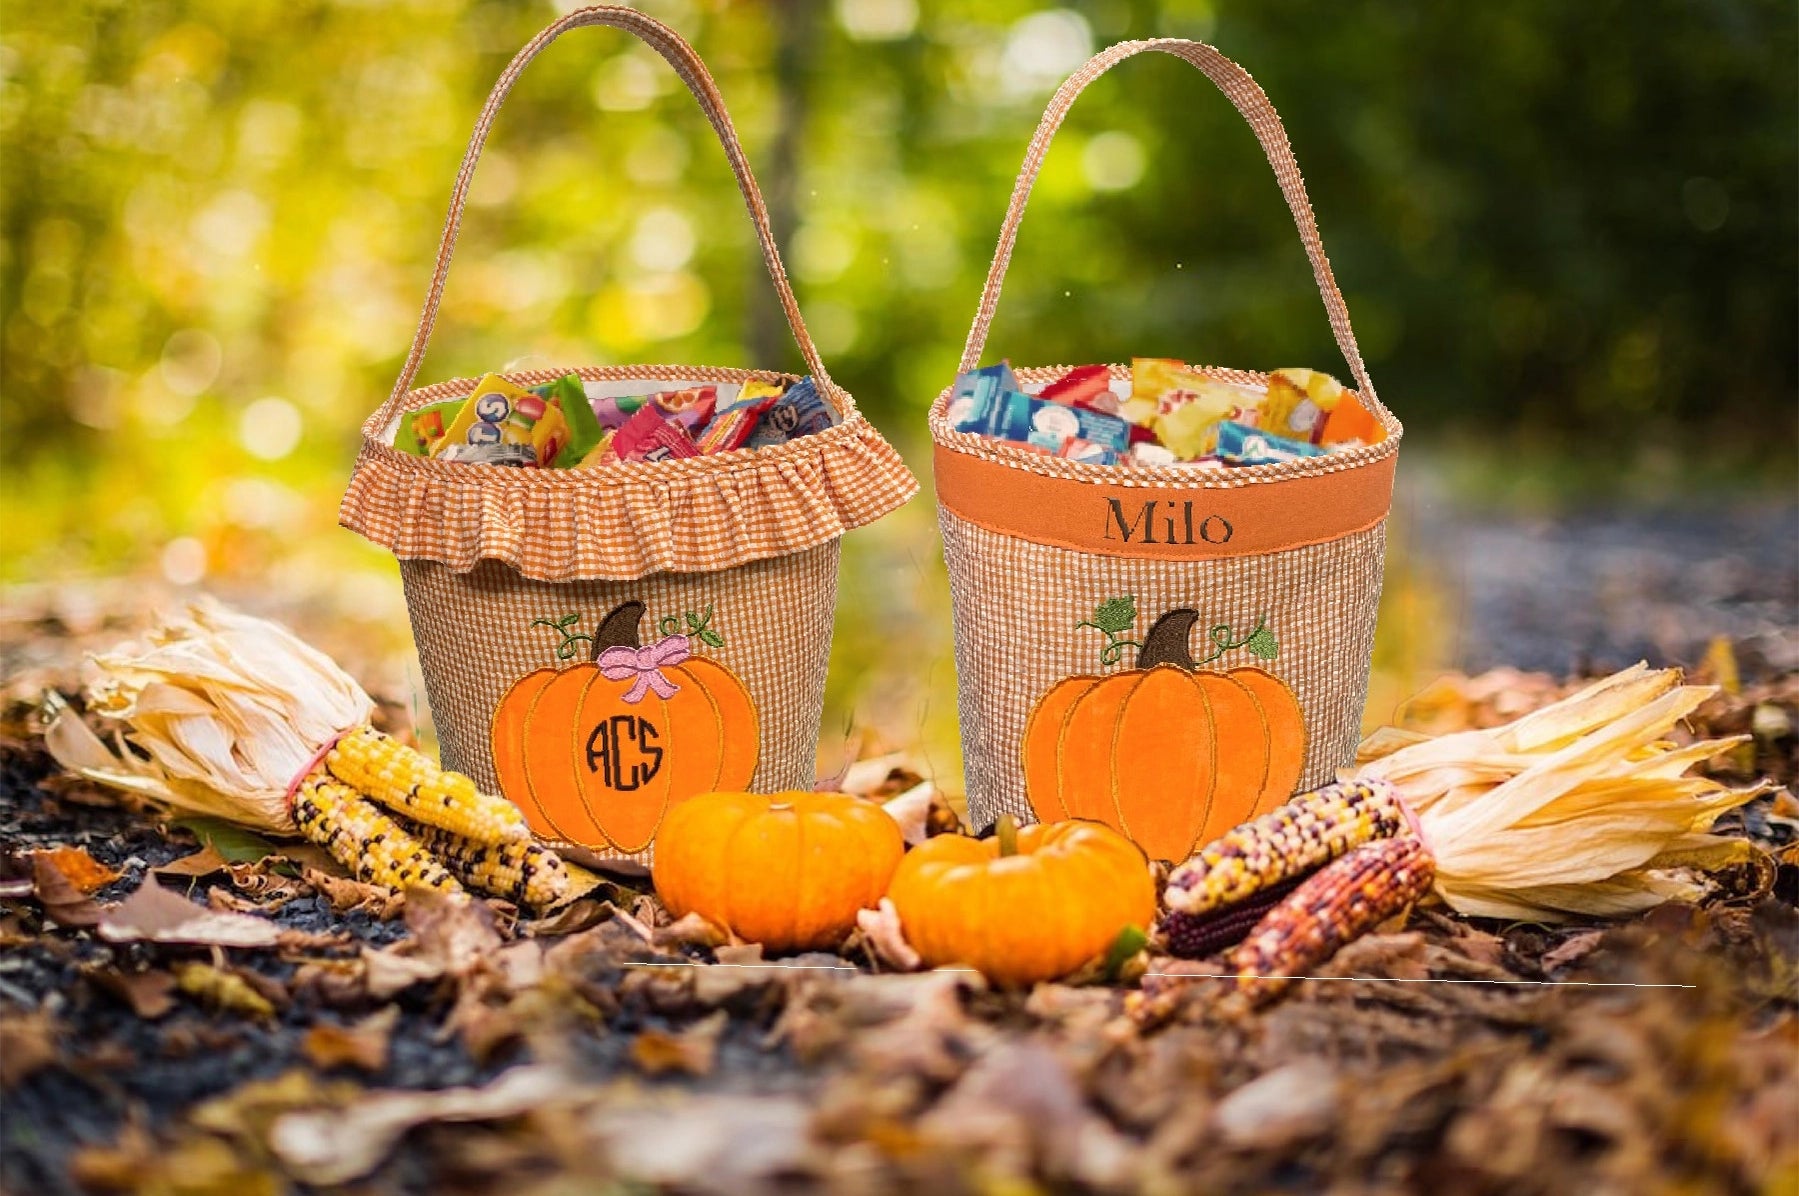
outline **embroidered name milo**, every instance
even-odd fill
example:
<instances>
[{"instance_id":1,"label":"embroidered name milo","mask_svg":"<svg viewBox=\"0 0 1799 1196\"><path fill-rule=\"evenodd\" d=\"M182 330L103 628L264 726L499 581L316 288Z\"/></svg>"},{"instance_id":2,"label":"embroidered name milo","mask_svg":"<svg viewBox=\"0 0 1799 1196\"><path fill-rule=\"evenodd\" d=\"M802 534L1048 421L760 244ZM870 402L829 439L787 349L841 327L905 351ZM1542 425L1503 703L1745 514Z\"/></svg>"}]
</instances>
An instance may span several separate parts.
<instances>
[{"instance_id":1,"label":"embroidered name milo","mask_svg":"<svg viewBox=\"0 0 1799 1196\"><path fill-rule=\"evenodd\" d=\"M1216 514L1198 515L1191 500L1147 500L1139 505L1115 498L1107 498L1103 539L1144 544L1191 545L1199 543L1222 544L1230 540L1235 531L1229 521Z\"/></svg>"}]
</instances>

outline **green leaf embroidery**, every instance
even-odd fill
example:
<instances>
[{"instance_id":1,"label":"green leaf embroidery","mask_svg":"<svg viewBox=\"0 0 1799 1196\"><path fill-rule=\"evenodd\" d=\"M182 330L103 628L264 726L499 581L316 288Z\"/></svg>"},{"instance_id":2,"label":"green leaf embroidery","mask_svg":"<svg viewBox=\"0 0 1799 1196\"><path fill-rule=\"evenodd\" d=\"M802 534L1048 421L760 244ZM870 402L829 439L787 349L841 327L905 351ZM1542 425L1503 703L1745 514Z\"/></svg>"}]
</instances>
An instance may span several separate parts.
<instances>
[{"instance_id":1,"label":"green leaf embroidery","mask_svg":"<svg viewBox=\"0 0 1799 1196\"><path fill-rule=\"evenodd\" d=\"M1269 627L1262 625L1253 633L1244 645L1250 653L1261 659L1272 660L1278 655L1279 646L1277 638Z\"/></svg>"},{"instance_id":2,"label":"green leaf embroidery","mask_svg":"<svg viewBox=\"0 0 1799 1196\"><path fill-rule=\"evenodd\" d=\"M1075 628L1094 627L1106 635L1106 642L1101 651L1101 664L1107 666L1119 663L1125 646L1142 647L1139 642L1125 637L1136 621L1137 615L1134 594L1101 601L1095 608L1091 619L1077 622Z\"/></svg>"},{"instance_id":3,"label":"green leaf embroidery","mask_svg":"<svg viewBox=\"0 0 1799 1196\"><path fill-rule=\"evenodd\" d=\"M702 612L687 611L682 615L666 615L658 623L659 632L665 637L683 634L682 625L684 618L687 630L685 634L705 645L715 648L723 647L725 642L721 634L710 626L714 608L709 603Z\"/></svg>"},{"instance_id":4,"label":"green leaf embroidery","mask_svg":"<svg viewBox=\"0 0 1799 1196\"><path fill-rule=\"evenodd\" d=\"M1124 632L1132 627L1137 617L1134 595L1127 595L1102 602L1096 607L1091 622L1102 631L1112 634Z\"/></svg>"},{"instance_id":5,"label":"green leaf embroidery","mask_svg":"<svg viewBox=\"0 0 1799 1196\"><path fill-rule=\"evenodd\" d=\"M558 660L572 660L577 653L577 645L584 642L592 646L593 636L571 630L579 620L578 613L570 613L559 619L539 618L532 620L530 627L543 626L551 628L563 636L562 641L555 647L555 655Z\"/></svg>"}]
</instances>

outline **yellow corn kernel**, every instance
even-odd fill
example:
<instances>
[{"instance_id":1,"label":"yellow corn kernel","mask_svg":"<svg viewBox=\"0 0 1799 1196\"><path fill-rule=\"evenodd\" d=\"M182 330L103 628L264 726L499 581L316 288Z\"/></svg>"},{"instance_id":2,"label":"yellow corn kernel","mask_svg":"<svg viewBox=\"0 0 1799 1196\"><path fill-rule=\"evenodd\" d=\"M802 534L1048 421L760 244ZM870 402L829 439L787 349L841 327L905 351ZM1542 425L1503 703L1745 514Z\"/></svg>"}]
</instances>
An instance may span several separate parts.
<instances>
[{"instance_id":1,"label":"yellow corn kernel","mask_svg":"<svg viewBox=\"0 0 1799 1196\"><path fill-rule=\"evenodd\" d=\"M494 844L478 844L434 828L416 828L421 842L466 886L533 909L543 909L566 897L571 879L560 858L553 851L534 842Z\"/></svg>"},{"instance_id":2,"label":"yellow corn kernel","mask_svg":"<svg viewBox=\"0 0 1799 1196\"><path fill-rule=\"evenodd\" d=\"M1172 872L1164 898L1170 912L1192 918L1210 914L1244 900L1265 889L1315 870L1363 843L1396 835L1407 826L1397 793L1387 781L1338 782L1295 797L1282 806L1221 836Z\"/></svg>"},{"instance_id":3,"label":"yellow corn kernel","mask_svg":"<svg viewBox=\"0 0 1799 1196\"><path fill-rule=\"evenodd\" d=\"M324 848L360 880L399 889L423 888L446 892L460 892L461 886L414 836L397 821L322 768L315 768L302 783L294 799L294 817L304 837Z\"/></svg>"},{"instance_id":4,"label":"yellow corn kernel","mask_svg":"<svg viewBox=\"0 0 1799 1196\"><path fill-rule=\"evenodd\" d=\"M531 841L530 830L518 808L503 798L480 792L468 776L442 769L427 756L368 726L345 735L324 758L324 766L331 774L368 797L418 823L429 825L478 843L493 844Z\"/></svg>"}]
</instances>

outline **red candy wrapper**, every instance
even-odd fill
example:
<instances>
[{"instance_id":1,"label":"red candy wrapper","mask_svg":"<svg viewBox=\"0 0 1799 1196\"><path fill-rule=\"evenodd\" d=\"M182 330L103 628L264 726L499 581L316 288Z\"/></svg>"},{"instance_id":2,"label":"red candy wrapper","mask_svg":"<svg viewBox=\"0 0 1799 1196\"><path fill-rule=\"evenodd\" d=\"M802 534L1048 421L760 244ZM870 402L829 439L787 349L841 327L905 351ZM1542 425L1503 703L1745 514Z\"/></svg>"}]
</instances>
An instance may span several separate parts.
<instances>
[{"instance_id":1,"label":"red candy wrapper","mask_svg":"<svg viewBox=\"0 0 1799 1196\"><path fill-rule=\"evenodd\" d=\"M776 401L779 396L771 396L761 399L753 399L737 403L717 413L696 440L701 454L711 454L738 449L746 443L764 414Z\"/></svg>"},{"instance_id":2,"label":"red candy wrapper","mask_svg":"<svg viewBox=\"0 0 1799 1196\"><path fill-rule=\"evenodd\" d=\"M1101 365L1091 365L1076 368L1047 386L1038 397L1074 406L1082 406L1114 414L1119 410L1119 400L1110 392L1108 367Z\"/></svg>"},{"instance_id":3,"label":"red candy wrapper","mask_svg":"<svg viewBox=\"0 0 1799 1196\"><path fill-rule=\"evenodd\" d=\"M677 423L690 435L696 435L713 419L716 403L717 386L708 384L680 390L660 392L649 396L649 404L653 404L667 418Z\"/></svg>"},{"instance_id":4,"label":"red candy wrapper","mask_svg":"<svg viewBox=\"0 0 1799 1196\"><path fill-rule=\"evenodd\" d=\"M700 449L684 428L666 418L654 407L645 405L614 433L611 447L621 461L658 461L700 456Z\"/></svg>"}]
</instances>

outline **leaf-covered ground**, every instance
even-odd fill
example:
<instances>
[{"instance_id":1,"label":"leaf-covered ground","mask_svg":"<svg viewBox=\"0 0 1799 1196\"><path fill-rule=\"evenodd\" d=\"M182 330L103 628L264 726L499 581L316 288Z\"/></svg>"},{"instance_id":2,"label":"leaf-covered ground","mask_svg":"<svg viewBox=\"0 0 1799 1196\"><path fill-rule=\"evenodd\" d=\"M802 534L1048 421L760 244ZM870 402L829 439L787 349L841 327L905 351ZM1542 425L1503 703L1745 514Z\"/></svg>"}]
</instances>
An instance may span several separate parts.
<instances>
[{"instance_id":1,"label":"leaf-covered ground","mask_svg":"<svg viewBox=\"0 0 1799 1196\"><path fill-rule=\"evenodd\" d=\"M1624 924L1554 927L1470 922L1430 910L1355 944L1272 1009L1245 1013L1201 967L1149 956L1131 982L993 992L967 973L884 974L867 945L774 961L669 920L643 882L621 877L550 917L531 922L506 905L410 901L347 879L317 852L169 822L57 773L37 741L29 693L55 672L16 678L0 736L0 1187L22 1193L506 1192L527 1196L593 1191L1101 1192L1780 1192L1799 1182L1799 804L1783 790L1731 819L1783 860L1769 892L1752 876L1731 877L1706 908L1668 907ZM1799 675L1753 680L1702 709L1696 733L1753 732L1755 743L1721 765L1734 779L1765 774L1790 787L1799 768ZM1502 671L1439 685L1411 711L1431 731L1502 721L1563 691L1550 677ZM841 781L883 797L920 781L903 756L865 763Z\"/></svg>"}]
</instances>

